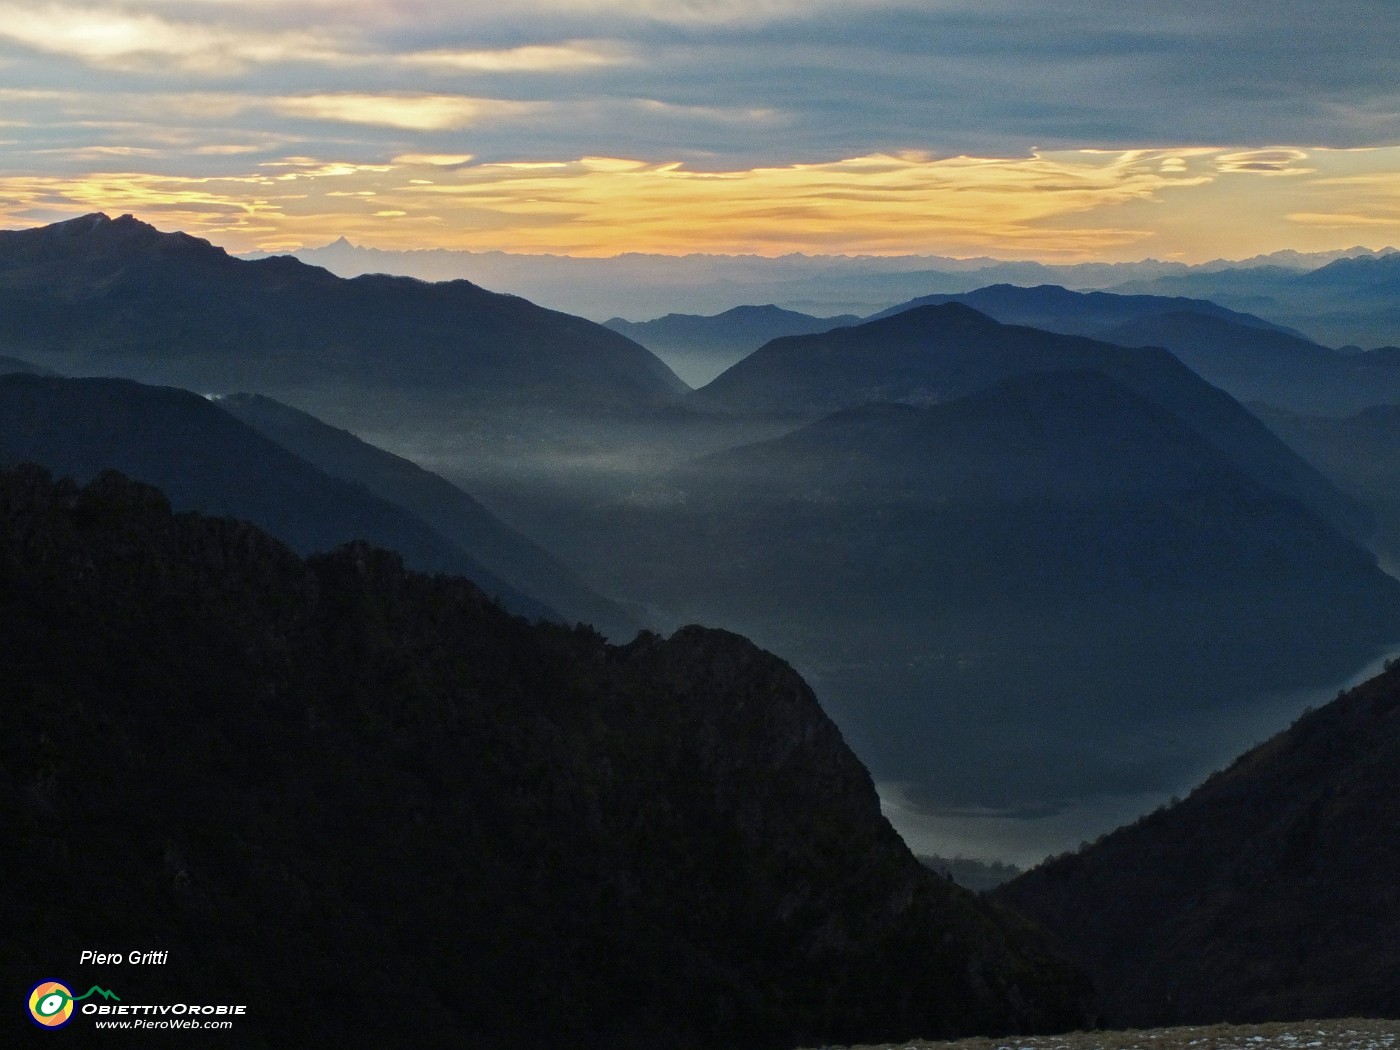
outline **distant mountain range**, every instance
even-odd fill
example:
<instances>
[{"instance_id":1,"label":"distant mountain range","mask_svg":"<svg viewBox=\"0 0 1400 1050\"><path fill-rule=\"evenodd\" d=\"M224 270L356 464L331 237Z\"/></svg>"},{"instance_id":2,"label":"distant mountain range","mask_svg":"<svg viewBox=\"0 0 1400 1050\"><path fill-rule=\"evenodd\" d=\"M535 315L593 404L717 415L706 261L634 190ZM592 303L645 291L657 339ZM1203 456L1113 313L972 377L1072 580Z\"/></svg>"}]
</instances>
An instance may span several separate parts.
<instances>
[{"instance_id":1,"label":"distant mountain range","mask_svg":"<svg viewBox=\"0 0 1400 1050\"><path fill-rule=\"evenodd\" d=\"M1400 350L1338 351L1320 345L1297 332L1254 315L1224 308L1205 299L1074 291L1058 286L1022 287L1000 283L961 293L924 295L876 313L865 320L877 320L923 306L960 302L1003 322L1088 337L1127 346L1165 346L1199 374L1243 401L1260 401L1300 413L1346 414L1375 403L1400 402ZM628 322L616 317L605 324L655 351L696 386L702 386L773 338L817 333L862 322L852 315L824 319L768 306L741 307L710 317L674 314L648 322ZM1365 259L1361 269L1385 270L1386 260Z\"/></svg>"},{"instance_id":2,"label":"distant mountain range","mask_svg":"<svg viewBox=\"0 0 1400 1050\"><path fill-rule=\"evenodd\" d=\"M1400 789L1400 666L1307 715L1206 781L1183 801L1154 813L1078 852L1049 861L996 891L996 897L1049 928L1096 979L1100 1024L1129 1026L1358 1016L1393 1017L1400 1011L1400 995L1391 976L1400 966L1400 898L1393 875L1400 865L1400 840L1394 833Z\"/></svg>"},{"instance_id":3,"label":"distant mountain range","mask_svg":"<svg viewBox=\"0 0 1400 1050\"><path fill-rule=\"evenodd\" d=\"M301 553L323 552L357 538L395 549L416 569L465 575L517 613L588 622L621 637L635 633L635 623L622 610L588 590L556 559L504 525L473 500L435 476L292 409L261 398L237 397L214 402L184 391L110 379L58 379L13 374L0 379L0 467L32 462L85 481L110 468L165 489L178 510L233 516L254 522Z\"/></svg>"},{"instance_id":4,"label":"distant mountain range","mask_svg":"<svg viewBox=\"0 0 1400 1050\"><path fill-rule=\"evenodd\" d=\"M0 762L13 789L0 793L8 863L0 919L7 930L44 928L8 947L0 971L11 988L64 964L76 976L82 947L162 944L172 964L115 972L108 981L125 1002L247 1004L238 1045L623 1049L731 1047L754 1050L1071 1028L1082 1023L1083 984L1024 922L923 868L882 817L870 779L800 678L782 662L732 634L695 628L610 648L592 632L510 618L467 581L407 573L396 556L359 544L305 562L249 524L172 512L160 492L105 472L84 489L33 468L0 475Z\"/></svg>"},{"instance_id":5,"label":"distant mountain range","mask_svg":"<svg viewBox=\"0 0 1400 1050\"><path fill-rule=\"evenodd\" d=\"M1054 286L1027 288L999 284L958 295L928 295L891 308L877 317L887 317L919 306L956 302L971 306L999 321L1067 334L1082 335L1125 346L1159 346L1168 349L1201 376L1242 401L1262 401L1285 409L1308 413L1347 414L1377 403L1400 403L1400 356L1380 353L1343 353L1320 345L1297 333L1250 314L1229 310L1206 300L1074 291ZM1327 270L1356 263L1363 269L1383 270L1391 265L1388 259L1338 262Z\"/></svg>"},{"instance_id":6,"label":"distant mountain range","mask_svg":"<svg viewBox=\"0 0 1400 1050\"><path fill-rule=\"evenodd\" d=\"M1054 284L1026 287L1002 283L985 286L966 293L925 295L891 307L868 319L877 320L921 306L962 303L1005 323L1018 324L1062 333L1099 338L1121 325L1164 314L1191 313L1226 320L1249 327L1279 331L1285 330L1259 317L1227 309L1207 300L1151 295L1128 295L1099 292L1077 292Z\"/></svg>"},{"instance_id":7,"label":"distant mountain range","mask_svg":"<svg viewBox=\"0 0 1400 1050\"><path fill-rule=\"evenodd\" d=\"M1347 289L1354 295L1370 299L1377 298L1389 299L1400 293L1400 254L1392 253L1378 257L1342 258L1299 276L1294 283L1298 287L1332 289Z\"/></svg>"},{"instance_id":8,"label":"distant mountain range","mask_svg":"<svg viewBox=\"0 0 1400 1050\"><path fill-rule=\"evenodd\" d=\"M71 375L117 375L200 390L273 392L304 388L369 386L479 402L595 408L648 406L667 403L686 391L686 386L646 349L597 324L541 308L519 297L490 293L463 280L435 285L403 277L367 276L348 281L285 256L248 262L186 234L162 233L133 218L95 214L42 228L0 232L0 350Z\"/></svg>"},{"instance_id":9,"label":"distant mountain range","mask_svg":"<svg viewBox=\"0 0 1400 1050\"><path fill-rule=\"evenodd\" d=\"M1355 500L1343 496L1232 399L1207 384L1163 350L1125 348L1090 339L999 322L959 302L917 307L871 322L814 336L785 338L771 342L689 397L695 408L736 413L798 414L810 417L874 402L935 404L972 393L1019 374L1062 369L1097 369L1167 409L1226 453L1260 482L1301 502L1349 536L1366 539L1373 525Z\"/></svg>"},{"instance_id":10,"label":"distant mountain range","mask_svg":"<svg viewBox=\"0 0 1400 1050\"><path fill-rule=\"evenodd\" d=\"M1341 251L1306 253L1286 250L1235 262L1216 260L1195 266L1151 259L1133 263L1056 265L982 257L961 259L939 256L813 256L793 254L778 257L703 255L671 256L630 253L604 259L435 249L396 251L357 246L342 238L328 245L296 251L296 257L345 277L374 273L402 274L434 281L466 279L495 290L508 290L549 306L599 320L615 316L637 319L658 317L669 312L712 315L742 304L768 302L813 315L853 314L865 316L923 294L964 292L998 282L1031 285L1053 283L1076 289L1111 289L1126 283L1160 278L1204 276L1232 269L1244 273L1267 267L1295 275L1342 258L1392 254L1394 249L1373 250L1358 246Z\"/></svg>"},{"instance_id":11,"label":"distant mountain range","mask_svg":"<svg viewBox=\"0 0 1400 1050\"><path fill-rule=\"evenodd\" d=\"M1113 291L1202 296L1235 308L1257 312L1332 346L1356 345L1367 348L1400 343L1400 260L1393 251L1380 255L1338 259L1303 273L1284 268L1230 269L1209 273L1167 274L1133 280L1113 287Z\"/></svg>"}]
</instances>

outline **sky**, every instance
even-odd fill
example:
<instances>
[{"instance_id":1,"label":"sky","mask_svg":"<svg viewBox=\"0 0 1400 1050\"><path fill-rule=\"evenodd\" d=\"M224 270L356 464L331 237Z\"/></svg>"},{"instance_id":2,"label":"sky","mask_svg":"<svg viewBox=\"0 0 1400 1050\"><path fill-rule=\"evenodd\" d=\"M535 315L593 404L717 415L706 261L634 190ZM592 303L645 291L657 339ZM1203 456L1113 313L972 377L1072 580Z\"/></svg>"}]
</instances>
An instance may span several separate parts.
<instances>
[{"instance_id":1,"label":"sky","mask_svg":"<svg viewBox=\"0 0 1400 1050\"><path fill-rule=\"evenodd\" d=\"M692 253L938 254L1052 261L1243 258L1264 252L1400 244L1400 32L1395 0L872 0L517 0L501 7L424 0L0 0L0 228L27 227L100 210L198 234L236 251L297 249L338 238L390 250L427 247L601 256L630 252Z\"/></svg>"}]
</instances>

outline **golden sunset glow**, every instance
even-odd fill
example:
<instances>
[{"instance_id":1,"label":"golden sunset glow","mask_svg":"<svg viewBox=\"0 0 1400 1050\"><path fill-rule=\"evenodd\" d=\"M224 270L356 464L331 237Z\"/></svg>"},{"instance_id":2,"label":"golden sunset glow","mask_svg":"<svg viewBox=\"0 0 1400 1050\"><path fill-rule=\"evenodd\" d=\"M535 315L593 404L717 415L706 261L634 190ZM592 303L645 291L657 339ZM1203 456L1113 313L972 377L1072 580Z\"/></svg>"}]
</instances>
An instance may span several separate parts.
<instances>
[{"instance_id":1,"label":"golden sunset glow","mask_svg":"<svg viewBox=\"0 0 1400 1050\"><path fill-rule=\"evenodd\" d=\"M451 71L499 72L530 72L567 70L619 64L626 59L586 44L571 43L563 46L529 46L499 50L438 50L418 52L401 56L397 60L406 66Z\"/></svg>"},{"instance_id":2,"label":"golden sunset glow","mask_svg":"<svg viewBox=\"0 0 1400 1050\"><path fill-rule=\"evenodd\" d=\"M340 236L384 248L439 247L604 256L623 252L781 254L789 252L862 254L951 253L1068 261L1168 255L1203 259L1228 254L1247 230L1267 233L1250 251L1315 244L1343 228L1400 240L1400 151L1196 150L1043 153L1023 158L932 157L926 154L874 155L834 162L715 172L621 158L584 158L567 162L475 163L469 154L400 154L378 165L288 158L236 176L194 177L121 172L73 177L11 176L0 179L1 221L18 226L30 208L129 212L198 234L236 250L281 250L322 243ZM359 121L437 122L471 118L473 112L429 99L348 98L279 101ZM1258 187L1290 180L1288 191L1261 194ZM1211 215L1235 215L1239 225L1196 220ZM1164 243L1161 231L1179 224L1179 243Z\"/></svg>"},{"instance_id":3,"label":"golden sunset glow","mask_svg":"<svg viewBox=\"0 0 1400 1050\"><path fill-rule=\"evenodd\" d=\"M29 4L0 3L0 37L47 54L70 56L97 67L121 71L152 69L198 74L216 74L296 57L301 60L334 61L336 54L324 36L308 32L247 32L229 26L215 27L173 21L150 13L135 13L55 5L40 8Z\"/></svg>"},{"instance_id":4,"label":"golden sunset glow","mask_svg":"<svg viewBox=\"0 0 1400 1050\"><path fill-rule=\"evenodd\" d=\"M1366 51L1356 51L1347 18L1317 20L1315 5L1279 0L1266 24L1231 5L1204 5L1185 22L1170 10L1074 0L1032 6L1013 0L949 0L913 5L904 0L522 0L506 9L395 0L190 0L0 0L0 223L21 228L97 209L187 229L238 250L309 247L341 236L382 248L460 248L601 256L629 252L946 254L1054 261L1239 258L1280 249L1325 250L1400 241L1400 110L1394 105L1389 23L1370 25Z\"/></svg>"},{"instance_id":5,"label":"golden sunset glow","mask_svg":"<svg viewBox=\"0 0 1400 1050\"><path fill-rule=\"evenodd\" d=\"M343 93L288 97L269 100L270 107L283 115L417 131L455 130L470 126L486 116L507 116L529 112L529 104L455 96L412 94L387 94L379 95Z\"/></svg>"}]
</instances>

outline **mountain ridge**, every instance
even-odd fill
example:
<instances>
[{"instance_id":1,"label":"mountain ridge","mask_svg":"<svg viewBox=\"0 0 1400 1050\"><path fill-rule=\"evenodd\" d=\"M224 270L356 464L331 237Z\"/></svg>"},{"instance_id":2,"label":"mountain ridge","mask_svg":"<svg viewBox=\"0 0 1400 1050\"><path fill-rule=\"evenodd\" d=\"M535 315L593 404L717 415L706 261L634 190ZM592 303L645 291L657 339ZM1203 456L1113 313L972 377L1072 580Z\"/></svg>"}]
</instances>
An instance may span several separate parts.
<instances>
[{"instance_id":1,"label":"mountain ridge","mask_svg":"<svg viewBox=\"0 0 1400 1050\"><path fill-rule=\"evenodd\" d=\"M1253 315L1229 309L1206 299L1125 294L1102 291L1076 291L1052 284L1027 287L1003 283L985 286L966 293L928 295L892 307L869 318L876 320L920 306L957 302L974 308L1003 323L1020 324L1049 331L1100 338L1107 328L1153 314L1188 312L1227 319L1246 326L1300 334Z\"/></svg>"},{"instance_id":2,"label":"mountain ridge","mask_svg":"<svg viewBox=\"0 0 1400 1050\"><path fill-rule=\"evenodd\" d=\"M1181 312L1147 316L1128 321L1104 332L1101 338L1123 345L1163 346L1208 381L1225 390L1242 402L1262 402L1286 410L1311 414L1346 415L1375 404L1400 403L1400 363L1382 352L1343 353L1284 330L1270 330L1243 325L1229 318L1194 312Z\"/></svg>"},{"instance_id":3,"label":"mountain ridge","mask_svg":"<svg viewBox=\"0 0 1400 1050\"><path fill-rule=\"evenodd\" d=\"M965 294L926 296L876 315L878 319L918 306L958 303L976 308L1002 323L1033 327L1040 330L1087 337L1124 346L1166 348L1205 379L1243 402L1262 401L1295 411L1344 414L1374 403L1400 401L1400 371L1387 369L1385 359L1367 354L1345 354L1317 343L1299 331L1198 298L1074 291L1057 286L1021 287L994 284ZM1385 261L1367 260L1368 267L1385 267Z\"/></svg>"},{"instance_id":4,"label":"mountain ridge","mask_svg":"<svg viewBox=\"0 0 1400 1050\"><path fill-rule=\"evenodd\" d=\"M953 302L918 307L869 322L815 336L784 337L770 342L691 395L686 402L698 409L732 413L797 414L809 418L872 401L939 403L977 391L1017 373L1072 368L1097 368L1169 410L1270 487L1298 501L1349 537L1364 541L1374 529L1373 517L1357 500L1343 494L1228 395L1208 384L1163 348L1128 348L1084 337L1001 323L964 304Z\"/></svg>"},{"instance_id":5,"label":"mountain ridge","mask_svg":"<svg viewBox=\"0 0 1400 1050\"><path fill-rule=\"evenodd\" d=\"M0 233L0 348L70 374L122 372L126 377L203 390L255 389L259 392L328 382L421 388L468 397L581 406L653 405L667 403L689 389L649 351L601 326L460 280L436 286L412 278L371 275L347 280L286 255L246 261L185 233L164 233L127 215L113 219L98 213L52 226Z\"/></svg>"},{"instance_id":6,"label":"mountain ridge","mask_svg":"<svg viewBox=\"0 0 1400 1050\"><path fill-rule=\"evenodd\" d=\"M38 463L58 473L89 481L107 469L119 469L147 483L162 485L180 509L251 519L303 554L325 551L354 539L372 540L400 551L412 566L472 577L518 613L560 619L560 614L539 600L516 589L408 511L373 495L361 485L329 476L201 396L176 388L152 387L121 379L69 379L16 374L0 377L0 408L7 424L0 432L0 465L11 467L24 462Z\"/></svg>"},{"instance_id":7,"label":"mountain ridge","mask_svg":"<svg viewBox=\"0 0 1400 1050\"><path fill-rule=\"evenodd\" d=\"M592 318L659 316L671 311L711 315L757 299L811 314L871 314L901 301L932 292L962 292L999 281L1021 284L1055 283L1086 290L1175 275L1204 275L1233 264L1222 259L1194 265L1151 259L1123 263L1056 266L1019 260L933 256L826 256L791 253L775 257L690 254L682 256L628 253L605 259L465 251L437 248L396 251L349 244L342 238L330 244L297 250L297 256L348 277L367 272L395 272L437 281L465 277L489 287L513 289L537 301ZM1251 268L1268 265L1295 275L1344 255L1374 251L1360 246L1340 252L1304 253L1285 251L1236 261L1233 265Z\"/></svg>"},{"instance_id":8,"label":"mountain ridge","mask_svg":"<svg viewBox=\"0 0 1400 1050\"><path fill-rule=\"evenodd\" d=\"M217 398L216 405L329 475L362 485L377 496L411 512L445 538L462 548L512 587L560 611L567 621L587 622L615 641L627 641L639 628L634 615L587 587L574 571L550 553L504 523L469 494L410 461L370 445L349 432L329 426L313 416L261 395L237 394Z\"/></svg>"}]
</instances>

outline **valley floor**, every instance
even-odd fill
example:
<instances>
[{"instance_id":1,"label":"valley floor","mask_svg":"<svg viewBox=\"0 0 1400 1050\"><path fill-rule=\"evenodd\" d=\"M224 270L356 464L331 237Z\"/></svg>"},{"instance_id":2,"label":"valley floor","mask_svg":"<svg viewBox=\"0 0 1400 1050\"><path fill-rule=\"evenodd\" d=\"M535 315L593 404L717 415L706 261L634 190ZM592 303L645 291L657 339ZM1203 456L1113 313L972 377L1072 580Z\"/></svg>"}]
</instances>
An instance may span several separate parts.
<instances>
[{"instance_id":1,"label":"valley floor","mask_svg":"<svg viewBox=\"0 0 1400 1050\"><path fill-rule=\"evenodd\" d=\"M1383 1050L1400 1045L1400 1020L1354 1019L1288 1022L1238 1026L1224 1024L1201 1027L1182 1027L1132 1031L1099 1031L1035 1037L975 1038L952 1042L915 1041L875 1046L852 1047L848 1050Z\"/></svg>"}]
</instances>

